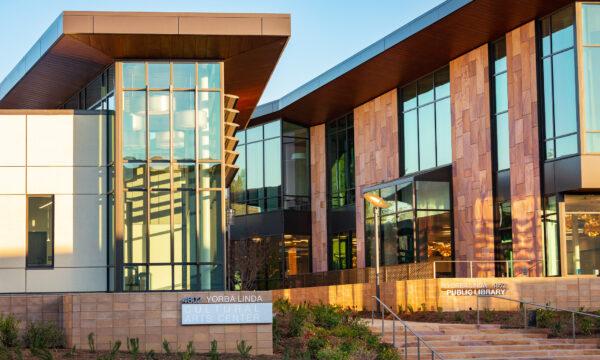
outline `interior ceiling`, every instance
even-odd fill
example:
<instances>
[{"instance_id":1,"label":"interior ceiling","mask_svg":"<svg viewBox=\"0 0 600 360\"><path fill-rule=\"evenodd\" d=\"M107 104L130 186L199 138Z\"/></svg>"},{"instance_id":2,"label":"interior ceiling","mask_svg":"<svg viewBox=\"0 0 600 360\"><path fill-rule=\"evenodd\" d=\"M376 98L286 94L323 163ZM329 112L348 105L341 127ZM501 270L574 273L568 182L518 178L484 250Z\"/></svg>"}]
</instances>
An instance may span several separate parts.
<instances>
[{"instance_id":1,"label":"interior ceiling","mask_svg":"<svg viewBox=\"0 0 600 360\"><path fill-rule=\"evenodd\" d=\"M288 40L288 36L242 35L172 35L136 34L64 34L46 53L0 102L0 109L53 109L59 107L76 92L90 82L107 66L111 64L117 59L200 59L223 60L225 65L225 93L241 96L237 107L240 113L235 121L243 125L247 123Z\"/></svg>"},{"instance_id":2,"label":"interior ceiling","mask_svg":"<svg viewBox=\"0 0 600 360\"><path fill-rule=\"evenodd\" d=\"M343 115L360 105L402 84L406 84L443 66L448 64L449 60L456 58L486 43L497 39L511 30L573 2L568 0L475 0L381 53L297 100L277 111L252 119L252 125L261 123L281 117L310 126L316 125Z\"/></svg>"}]
</instances>

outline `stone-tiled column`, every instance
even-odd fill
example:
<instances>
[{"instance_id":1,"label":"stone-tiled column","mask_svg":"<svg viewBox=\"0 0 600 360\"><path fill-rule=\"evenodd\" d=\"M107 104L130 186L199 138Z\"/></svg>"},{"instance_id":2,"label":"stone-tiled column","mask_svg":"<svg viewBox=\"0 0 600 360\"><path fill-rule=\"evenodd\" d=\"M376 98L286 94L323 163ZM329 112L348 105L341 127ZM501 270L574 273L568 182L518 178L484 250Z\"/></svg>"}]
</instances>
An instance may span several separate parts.
<instances>
[{"instance_id":1,"label":"stone-tiled column","mask_svg":"<svg viewBox=\"0 0 600 360\"><path fill-rule=\"evenodd\" d=\"M326 170L326 149L325 124L310 127L310 152L311 190L311 214L312 236L311 240L312 248L312 268L313 272L327 271L327 205L327 190L326 183L327 179Z\"/></svg>"},{"instance_id":2,"label":"stone-tiled column","mask_svg":"<svg viewBox=\"0 0 600 360\"><path fill-rule=\"evenodd\" d=\"M513 250L515 260L530 260L532 263L515 262L515 275L528 271L540 276L543 270L541 264L542 254L541 199L539 137L537 92L535 23L531 22L506 34L507 52L509 110L511 203L512 211Z\"/></svg>"},{"instance_id":3,"label":"stone-tiled column","mask_svg":"<svg viewBox=\"0 0 600 360\"><path fill-rule=\"evenodd\" d=\"M494 260L493 186L490 117L489 73L488 68L488 46L484 45L454 60L450 64L452 115L453 177L454 235L456 260L470 260L489 261ZM474 276L493 276L494 265L490 262L473 267ZM469 269L468 265L457 265L457 276L468 276Z\"/></svg>"},{"instance_id":4,"label":"stone-tiled column","mask_svg":"<svg viewBox=\"0 0 600 360\"><path fill-rule=\"evenodd\" d=\"M356 206L357 261L359 269L365 267L364 203L362 196L362 190L367 186L393 180L399 178L399 159L397 90L394 89L354 109L354 122Z\"/></svg>"}]
</instances>

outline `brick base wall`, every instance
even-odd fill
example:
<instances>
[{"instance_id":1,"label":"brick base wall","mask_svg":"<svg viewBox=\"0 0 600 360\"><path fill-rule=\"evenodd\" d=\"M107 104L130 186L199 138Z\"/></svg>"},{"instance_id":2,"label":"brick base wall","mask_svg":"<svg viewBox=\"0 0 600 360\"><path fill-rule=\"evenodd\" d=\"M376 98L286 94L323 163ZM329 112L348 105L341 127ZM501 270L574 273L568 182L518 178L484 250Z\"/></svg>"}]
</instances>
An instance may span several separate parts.
<instances>
[{"instance_id":1,"label":"brick base wall","mask_svg":"<svg viewBox=\"0 0 600 360\"><path fill-rule=\"evenodd\" d=\"M208 295L208 293L172 293L93 293L42 295L10 295L0 296L0 314L14 314L21 322L21 327L25 327L28 322L44 320L54 321L65 330L68 347L88 348L88 334L95 333L96 349L105 350L118 339L125 345L127 338L139 338L141 351L161 352L164 338L170 342L172 349L184 349L189 341L193 342L197 352L208 352L211 340L217 340L219 351L227 353L237 353L237 341L244 340L253 347L251 352L256 355L269 355L273 353L272 332L272 324L234 325L215 325L181 326L181 300L186 297L195 297ZM271 292L253 292L254 295L261 295L265 301L271 301ZM211 292L211 296L225 294ZM235 295L245 295L236 291Z\"/></svg>"}]
</instances>

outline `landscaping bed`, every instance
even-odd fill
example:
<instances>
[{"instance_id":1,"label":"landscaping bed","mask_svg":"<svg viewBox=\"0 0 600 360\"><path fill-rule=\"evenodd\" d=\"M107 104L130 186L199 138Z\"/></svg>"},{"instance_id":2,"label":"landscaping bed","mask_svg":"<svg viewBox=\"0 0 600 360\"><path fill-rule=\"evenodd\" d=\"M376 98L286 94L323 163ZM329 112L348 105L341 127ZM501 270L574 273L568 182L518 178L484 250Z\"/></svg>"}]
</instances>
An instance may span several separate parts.
<instances>
[{"instance_id":1,"label":"landscaping bed","mask_svg":"<svg viewBox=\"0 0 600 360\"><path fill-rule=\"evenodd\" d=\"M138 338L129 338L123 345L118 341L112 345L112 351L97 351L95 347L95 334L88 334L88 346L84 349L66 349L64 332L55 324L48 322L37 322L29 323L23 332L19 332L19 322L12 316L0 317L0 360L42 360L65 359L100 360L139 360L166 359L189 360L196 359L219 360L247 359L268 360L274 359L283 360L292 359L309 360L400 360L398 352L388 344L381 343L379 336L373 334L357 312L332 305L293 305L284 299L273 303L274 314L273 331L274 350L275 354L271 356L251 356L251 347L242 341L238 342L238 354L219 354L217 341L211 343L212 352L204 354L195 351L192 343L188 343L185 349L174 350L168 342L163 342L162 349L148 352L141 352Z\"/></svg>"}]
</instances>

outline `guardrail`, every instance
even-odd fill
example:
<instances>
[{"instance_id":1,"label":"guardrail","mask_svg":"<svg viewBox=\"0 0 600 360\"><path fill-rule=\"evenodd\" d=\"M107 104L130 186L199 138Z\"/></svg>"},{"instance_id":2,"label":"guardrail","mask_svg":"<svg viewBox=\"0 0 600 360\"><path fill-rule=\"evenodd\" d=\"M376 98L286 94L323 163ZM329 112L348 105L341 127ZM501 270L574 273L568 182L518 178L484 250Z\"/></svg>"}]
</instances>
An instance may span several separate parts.
<instances>
[{"instance_id":1,"label":"guardrail","mask_svg":"<svg viewBox=\"0 0 600 360\"><path fill-rule=\"evenodd\" d=\"M423 338L410 328L411 327L375 295L371 297L376 300L380 306L381 310L381 322L382 326L381 335L383 339L385 332L385 311L387 310L392 316L392 343L395 349L396 347L396 320L404 327L404 343L403 347L404 351L404 355L403 359L408 359L408 333L410 333L416 338L417 344L417 359L421 360L421 343L426 347L425 352L431 355L430 360L440 359L444 359L441 355L436 352ZM372 326L374 323L374 309L371 312L371 316Z\"/></svg>"},{"instance_id":2,"label":"guardrail","mask_svg":"<svg viewBox=\"0 0 600 360\"><path fill-rule=\"evenodd\" d=\"M483 295L477 294L476 300L477 304L477 326L480 327L480 313L479 298L494 298L504 300L506 301L519 303L523 310L523 327L525 330L528 326L527 317L527 306L542 309L566 312L571 314L572 326L572 337L575 342L576 338L576 315L586 316L598 319L600 319L600 316L598 315L577 311L555 307L548 305L543 305L505 297L494 295Z\"/></svg>"}]
</instances>

